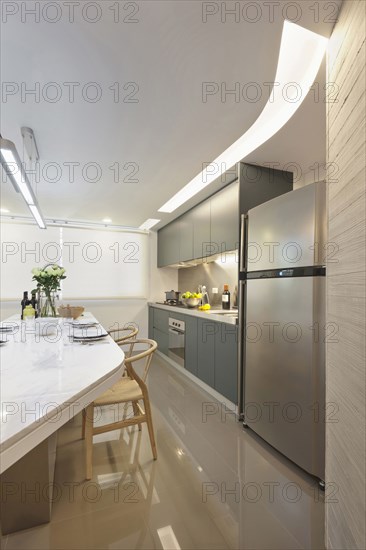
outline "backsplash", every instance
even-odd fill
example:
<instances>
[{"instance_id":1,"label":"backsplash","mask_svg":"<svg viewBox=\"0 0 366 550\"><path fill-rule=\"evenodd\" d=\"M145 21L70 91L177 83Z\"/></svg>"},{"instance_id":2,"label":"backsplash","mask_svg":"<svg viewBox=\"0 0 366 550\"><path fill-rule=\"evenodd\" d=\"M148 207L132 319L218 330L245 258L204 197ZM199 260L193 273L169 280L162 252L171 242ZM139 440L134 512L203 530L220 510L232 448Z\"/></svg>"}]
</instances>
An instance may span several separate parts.
<instances>
[{"instance_id":1,"label":"backsplash","mask_svg":"<svg viewBox=\"0 0 366 550\"><path fill-rule=\"evenodd\" d=\"M233 255L226 255L226 258L208 263L203 263L197 266L186 268L182 268L178 270L178 290L183 293L187 291L196 292L199 285L205 285L208 292L211 306L221 306L221 299L224 284L228 284L231 295L231 307L237 306L238 265L237 258ZM218 288L218 294L212 294L212 288Z\"/></svg>"}]
</instances>

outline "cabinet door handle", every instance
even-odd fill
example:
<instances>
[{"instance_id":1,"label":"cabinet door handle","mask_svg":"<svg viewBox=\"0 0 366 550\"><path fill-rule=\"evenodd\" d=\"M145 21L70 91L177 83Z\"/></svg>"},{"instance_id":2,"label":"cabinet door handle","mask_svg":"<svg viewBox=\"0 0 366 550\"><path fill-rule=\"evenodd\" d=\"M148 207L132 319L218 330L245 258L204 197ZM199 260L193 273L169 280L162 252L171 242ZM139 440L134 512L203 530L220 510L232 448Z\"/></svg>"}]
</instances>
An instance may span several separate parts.
<instances>
[{"instance_id":1,"label":"cabinet door handle","mask_svg":"<svg viewBox=\"0 0 366 550\"><path fill-rule=\"evenodd\" d=\"M169 327L169 332L175 334L184 336L184 332L176 329L172 328Z\"/></svg>"}]
</instances>

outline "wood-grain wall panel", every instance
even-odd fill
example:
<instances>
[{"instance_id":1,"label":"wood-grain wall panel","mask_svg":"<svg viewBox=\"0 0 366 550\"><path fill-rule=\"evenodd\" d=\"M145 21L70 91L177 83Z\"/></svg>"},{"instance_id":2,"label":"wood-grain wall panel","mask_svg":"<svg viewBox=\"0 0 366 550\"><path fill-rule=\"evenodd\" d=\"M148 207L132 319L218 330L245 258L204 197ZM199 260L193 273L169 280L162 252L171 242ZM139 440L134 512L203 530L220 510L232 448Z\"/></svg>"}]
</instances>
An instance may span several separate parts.
<instances>
[{"instance_id":1,"label":"wood-grain wall panel","mask_svg":"<svg viewBox=\"0 0 366 550\"><path fill-rule=\"evenodd\" d=\"M326 403L335 403L338 409L335 422L328 421L326 427L326 482L335 484L337 492L334 499L326 499L326 546L330 549L366 549L365 518L365 476L366 448L365 433L366 387L365 364L365 316L366 250L365 227L366 223L365 166L365 13L366 3L362 0L348 0L343 2L342 9L329 44L327 59L327 82L336 84L338 92L337 103L327 103L327 163L334 163L338 170L332 180L330 168L328 175L328 240L339 247L334 257L336 261L327 263L327 322L337 329L335 341L327 342L326 377Z\"/></svg>"}]
</instances>

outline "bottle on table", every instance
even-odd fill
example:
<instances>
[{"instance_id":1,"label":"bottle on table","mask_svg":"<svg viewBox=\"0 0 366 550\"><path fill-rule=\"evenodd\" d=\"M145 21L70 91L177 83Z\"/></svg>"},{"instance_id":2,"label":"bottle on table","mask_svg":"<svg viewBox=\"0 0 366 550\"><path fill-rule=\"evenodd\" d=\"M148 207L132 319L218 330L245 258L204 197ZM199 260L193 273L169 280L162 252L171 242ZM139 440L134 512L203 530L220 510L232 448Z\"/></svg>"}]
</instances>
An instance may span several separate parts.
<instances>
[{"instance_id":1,"label":"bottle on table","mask_svg":"<svg viewBox=\"0 0 366 550\"><path fill-rule=\"evenodd\" d=\"M230 308L230 293L228 284L224 284L224 291L222 295L222 309L229 310Z\"/></svg>"},{"instance_id":2,"label":"bottle on table","mask_svg":"<svg viewBox=\"0 0 366 550\"><path fill-rule=\"evenodd\" d=\"M36 312L34 308L31 303L27 305L26 305L23 311L23 318L27 323L32 322L35 320L35 316Z\"/></svg>"},{"instance_id":3,"label":"bottle on table","mask_svg":"<svg viewBox=\"0 0 366 550\"><path fill-rule=\"evenodd\" d=\"M33 290L31 293L31 304L35 311L35 318L39 317L38 316L38 301L36 297L37 290Z\"/></svg>"},{"instance_id":4,"label":"bottle on table","mask_svg":"<svg viewBox=\"0 0 366 550\"><path fill-rule=\"evenodd\" d=\"M31 305L31 302L28 297L28 291L24 291L23 296L23 298L21 302L21 308L22 306L21 314L21 318L23 321L23 313L26 306Z\"/></svg>"}]
</instances>

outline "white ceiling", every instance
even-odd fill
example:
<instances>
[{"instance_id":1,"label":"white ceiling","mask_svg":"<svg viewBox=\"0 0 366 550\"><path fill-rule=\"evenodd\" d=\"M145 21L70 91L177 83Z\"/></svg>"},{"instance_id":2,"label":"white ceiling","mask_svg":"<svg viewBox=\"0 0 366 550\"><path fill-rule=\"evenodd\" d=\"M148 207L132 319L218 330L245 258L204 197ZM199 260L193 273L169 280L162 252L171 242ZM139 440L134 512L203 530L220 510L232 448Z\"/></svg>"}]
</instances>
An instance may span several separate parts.
<instances>
[{"instance_id":1,"label":"white ceiling","mask_svg":"<svg viewBox=\"0 0 366 550\"><path fill-rule=\"evenodd\" d=\"M263 109L271 90L262 83L274 81L284 16L295 17L294 4L300 17L299 24L325 36L330 35L334 22L323 22L333 14L324 10L324 3L320 3L319 23L315 23L314 1L281 2L273 22L268 19L269 11L260 1L262 18L254 24L243 19L236 23L231 16L222 24L219 13L202 22L203 3L198 1L139 1L138 23L114 23L111 7L115 2L101 1L102 19L94 25L82 19L81 8L75 10L75 23L70 23L63 1L61 21L53 24L42 19L38 24L30 15L23 24L19 12L2 25L2 81L32 88L38 81L41 91L40 103L30 96L23 101L20 92L2 102L2 136L15 142L22 157L21 125L34 129L40 154L40 167L56 162L60 167L61 180L53 183L42 177L36 187L41 210L46 218L99 221L108 216L116 224L137 227L149 217L161 217L163 224L213 192L220 184L212 185L171 215L158 213L158 208L202 170L202 163L211 161L246 131ZM325 61L317 78L320 90L318 101L311 92L291 121L275 136L247 158L250 163L296 163L307 173L314 162L325 163L325 104L324 100ZM262 98L256 102L242 101L236 103L230 95L224 103L218 94L202 102L202 82L224 82L229 89L236 83L257 82L263 90ZM1 182L2 204L14 214L28 214L28 210L9 182ZM121 98L133 89L123 90L124 83L136 82L138 103L115 102L110 86L117 82L121 83ZM81 87L90 82L97 82L103 97L95 104L82 98ZM83 178L82 167L89 162L99 163L102 173L100 181L91 184ZM56 82L61 89L61 99L55 103L43 100L42 94L48 82ZM123 169L125 163L137 163L138 184L121 181L133 168ZM71 104L65 82L80 82L75 90L75 101ZM115 183L110 166L119 163L121 170L120 183ZM70 182L68 162L81 163L75 170L75 182ZM121 19L129 13L125 2L121 2ZM49 168L48 179L54 177L56 171ZM254 12L248 11L248 17L254 17ZM50 96L56 89L48 88ZM55 16L50 8L49 17Z\"/></svg>"}]
</instances>

